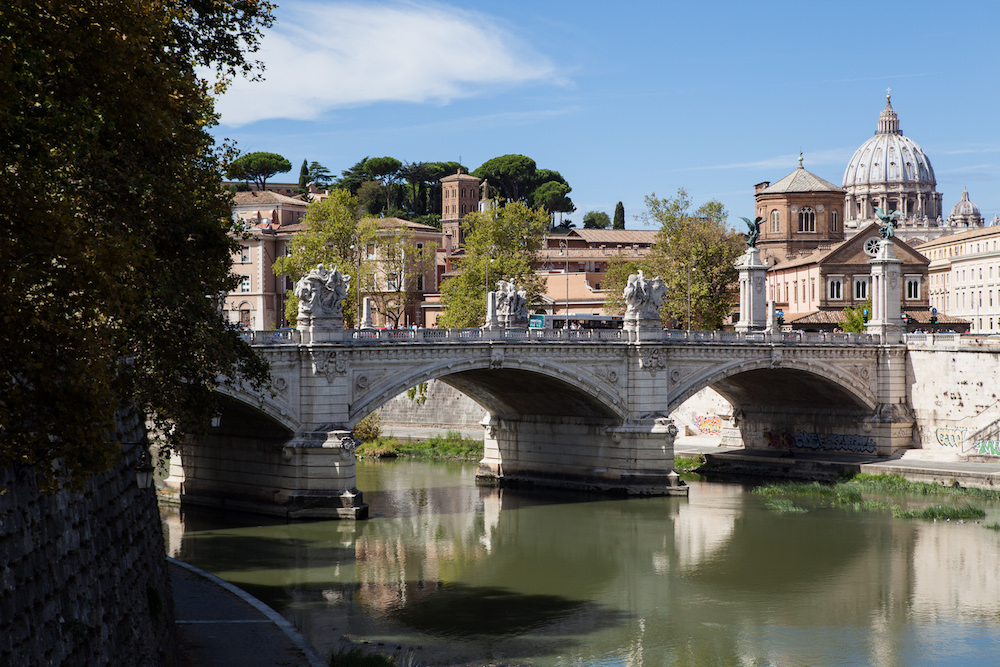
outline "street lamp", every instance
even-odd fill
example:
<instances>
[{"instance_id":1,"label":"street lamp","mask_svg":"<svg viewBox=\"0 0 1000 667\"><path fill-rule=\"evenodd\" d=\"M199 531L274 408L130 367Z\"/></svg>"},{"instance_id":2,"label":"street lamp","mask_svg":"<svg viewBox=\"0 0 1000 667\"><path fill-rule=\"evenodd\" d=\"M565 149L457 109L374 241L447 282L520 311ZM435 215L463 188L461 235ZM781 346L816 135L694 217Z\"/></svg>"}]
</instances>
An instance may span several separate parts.
<instances>
[{"instance_id":1,"label":"street lamp","mask_svg":"<svg viewBox=\"0 0 1000 667\"><path fill-rule=\"evenodd\" d=\"M687 298L687 331L690 332L691 328L691 275L694 261L692 257L688 263Z\"/></svg>"},{"instance_id":2,"label":"street lamp","mask_svg":"<svg viewBox=\"0 0 1000 667\"><path fill-rule=\"evenodd\" d=\"M349 247L356 252L357 258L355 279L356 281L356 296L357 300L356 321L356 328L360 331L362 324L361 299L361 264L362 254L360 240L356 240L356 243Z\"/></svg>"},{"instance_id":3,"label":"street lamp","mask_svg":"<svg viewBox=\"0 0 1000 667\"><path fill-rule=\"evenodd\" d=\"M569 330L569 283L568 260L568 244L564 241L559 241L560 253L565 255L565 266L564 270L566 282L565 318L564 330Z\"/></svg>"}]
</instances>

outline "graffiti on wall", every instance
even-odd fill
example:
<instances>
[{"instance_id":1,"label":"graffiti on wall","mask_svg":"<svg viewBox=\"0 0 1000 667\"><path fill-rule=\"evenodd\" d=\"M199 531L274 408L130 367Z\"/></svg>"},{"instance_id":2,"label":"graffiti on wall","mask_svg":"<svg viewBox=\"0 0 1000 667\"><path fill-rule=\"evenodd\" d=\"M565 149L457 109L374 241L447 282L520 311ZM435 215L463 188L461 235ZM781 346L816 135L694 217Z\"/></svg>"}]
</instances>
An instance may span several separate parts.
<instances>
[{"instance_id":1,"label":"graffiti on wall","mask_svg":"<svg viewBox=\"0 0 1000 667\"><path fill-rule=\"evenodd\" d=\"M973 445L973 451L979 455L1000 457L1000 441L994 440L982 441L978 442Z\"/></svg>"},{"instance_id":2,"label":"graffiti on wall","mask_svg":"<svg viewBox=\"0 0 1000 667\"><path fill-rule=\"evenodd\" d=\"M718 415L698 415L694 417L694 421L699 431L703 435L720 435L722 427L722 421Z\"/></svg>"},{"instance_id":3,"label":"graffiti on wall","mask_svg":"<svg viewBox=\"0 0 1000 667\"><path fill-rule=\"evenodd\" d=\"M793 434L786 431L775 432L764 431L763 436L769 447L780 449L791 449L795 448L822 451L844 451L860 453L874 453L876 449L875 443L872 437L852 434L831 434L799 433Z\"/></svg>"},{"instance_id":4,"label":"graffiti on wall","mask_svg":"<svg viewBox=\"0 0 1000 667\"><path fill-rule=\"evenodd\" d=\"M946 447L960 447L965 439L967 431L965 428L940 427L935 430L935 438L939 445Z\"/></svg>"}]
</instances>

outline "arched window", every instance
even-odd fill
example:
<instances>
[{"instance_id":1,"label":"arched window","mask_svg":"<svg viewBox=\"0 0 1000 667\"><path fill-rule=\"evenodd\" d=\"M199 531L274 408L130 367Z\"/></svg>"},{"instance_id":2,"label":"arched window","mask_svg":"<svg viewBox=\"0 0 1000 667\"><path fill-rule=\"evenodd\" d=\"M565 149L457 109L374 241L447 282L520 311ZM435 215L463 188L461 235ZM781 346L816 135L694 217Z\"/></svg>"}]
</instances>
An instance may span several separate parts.
<instances>
[{"instance_id":1,"label":"arched window","mask_svg":"<svg viewBox=\"0 0 1000 667\"><path fill-rule=\"evenodd\" d=\"M799 211L799 232L815 232L815 211L810 207L802 207Z\"/></svg>"},{"instance_id":2,"label":"arched window","mask_svg":"<svg viewBox=\"0 0 1000 667\"><path fill-rule=\"evenodd\" d=\"M837 209L831 209L831 232L839 232L839 217Z\"/></svg>"},{"instance_id":3,"label":"arched window","mask_svg":"<svg viewBox=\"0 0 1000 667\"><path fill-rule=\"evenodd\" d=\"M771 212L770 216L771 228L770 232L776 233L780 232L780 211L776 209Z\"/></svg>"}]
</instances>

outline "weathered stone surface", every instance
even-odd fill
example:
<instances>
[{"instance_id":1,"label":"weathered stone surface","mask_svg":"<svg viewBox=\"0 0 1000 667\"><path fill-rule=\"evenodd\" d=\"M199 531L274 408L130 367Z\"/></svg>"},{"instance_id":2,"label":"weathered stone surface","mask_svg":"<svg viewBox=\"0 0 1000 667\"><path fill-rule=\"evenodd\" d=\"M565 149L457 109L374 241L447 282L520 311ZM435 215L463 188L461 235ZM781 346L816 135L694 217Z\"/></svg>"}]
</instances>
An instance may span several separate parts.
<instances>
[{"instance_id":1,"label":"weathered stone surface","mask_svg":"<svg viewBox=\"0 0 1000 667\"><path fill-rule=\"evenodd\" d=\"M132 468L138 463L139 446L125 447L122 461L112 472L92 478L82 493L39 494L31 470L0 470L0 519L0 665L120 666L125 667L176 664L173 607L159 516L153 489L138 490Z\"/></svg>"}]
</instances>

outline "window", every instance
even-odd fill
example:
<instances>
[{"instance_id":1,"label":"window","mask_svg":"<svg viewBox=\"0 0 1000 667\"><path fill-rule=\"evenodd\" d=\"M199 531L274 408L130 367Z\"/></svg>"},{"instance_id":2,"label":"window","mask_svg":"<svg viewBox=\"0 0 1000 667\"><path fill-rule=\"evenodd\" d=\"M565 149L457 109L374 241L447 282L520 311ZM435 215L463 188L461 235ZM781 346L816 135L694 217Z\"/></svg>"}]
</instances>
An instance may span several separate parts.
<instances>
[{"instance_id":1,"label":"window","mask_svg":"<svg viewBox=\"0 0 1000 667\"><path fill-rule=\"evenodd\" d=\"M920 282L919 278L906 278L906 300L918 300L920 297Z\"/></svg>"},{"instance_id":2,"label":"window","mask_svg":"<svg viewBox=\"0 0 1000 667\"><path fill-rule=\"evenodd\" d=\"M249 293L251 290L251 275L243 275L240 280L240 284L239 291L242 293Z\"/></svg>"},{"instance_id":3,"label":"window","mask_svg":"<svg viewBox=\"0 0 1000 667\"><path fill-rule=\"evenodd\" d=\"M771 227L771 232L775 233L780 232L780 212L777 210L773 210L770 215Z\"/></svg>"},{"instance_id":4,"label":"window","mask_svg":"<svg viewBox=\"0 0 1000 667\"><path fill-rule=\"evenodd\" d=\"M815 211L810 207L804 207L799 210L799 232L815 232Z\"/></svg>"},{"instance_id":5,"label":"window","mask_svg":"<svg viewBox=\"0 0 1000 667\"><path fill-rule=\"evenodd\" d=\"M387 275L386 279L387 291L391 292L395 292L400 291L400 287L398 279L398 274L392 273Z\"/></svg>"},{"instance_id":6,"label":"window","mask_svg":"<svg viewBox=\"0 0 1000 667\"><path fill-rule=\"evenodd\" d=\"M838 211L834 208L831 212L831 232L839 232L839 220Z\"/></svg>"},{"instance_id":7,"label":"window","mask_svg":"<svg viewBox=\"0 0 1000 667\"><path fill-rule=\"evenodd\" d=\"M863 300L867 299L868 278L855 278L854 283L854 296L855 300Z\"/></svg>"},{"instance_id":8,"label":"window","mask_svg":"<svg viewBox=\"0 0 1000 667\"><path fill-rule=\"evenodd\" d=\"M240 263L251 263L251 251L249 245L240 245Z\"/></svg>"},{"instance_id":9,"label":"window","mask_svg":"<svg viewBox=\"0 0 1000 667\"><path fill-rule=\"evenodd\" d=\"M424 276L420 275L416 277L416 288L419 292L424 290Z\"/></svg>"},{"instance_id":10,"label":"window","mask_svg":"<svg viewBox=\"0 0 1000 667\"><path fill-rule=\"evenodd\" d=\"M842 300L842 279L838 277L839 278L831 278L828 283L829 287L828 293L831 300Z\"/></svg>"}]
</instances>

